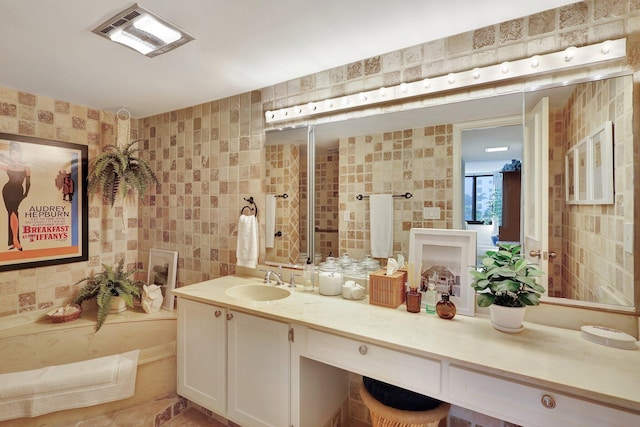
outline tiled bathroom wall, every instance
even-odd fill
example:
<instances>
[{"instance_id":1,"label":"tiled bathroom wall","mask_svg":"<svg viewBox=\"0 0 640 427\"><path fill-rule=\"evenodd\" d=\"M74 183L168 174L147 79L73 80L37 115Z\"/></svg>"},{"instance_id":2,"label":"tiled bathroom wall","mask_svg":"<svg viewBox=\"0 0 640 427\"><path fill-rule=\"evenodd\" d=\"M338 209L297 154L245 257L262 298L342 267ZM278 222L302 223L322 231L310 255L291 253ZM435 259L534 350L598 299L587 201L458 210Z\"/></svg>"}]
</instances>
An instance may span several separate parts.
<instances>
[{"instance_id":1,"label":"tiled bathroom wall","mask_svg":"<svg viewBox=\"0 0 640 427\"><path fill-rule=\"evenodd\" d=\"M339 182L340 178L339 171L340 156L337 149L327 151L316 150L315 175L315 228L318 230L315 235L315 239L316 253L322 253L322 260L329 256L339 257L342 253L339 244L338 232L339 222Z\"/></svg>"},{"instance_id":2,"label":"tiled bathroom wall","mask_svg":"<svg viewBox=\"0 0 640 427\"><path fill-rule=\"evenodd\" d=\"M101 263L111 264L123 257L129 267L136 266L138 250L138 232L137 201L130 202L125 207L120 199L113 209L98 196L89 199L89 260L85 262L24 269L0 273L0 317L28 311L67 304L75 293L71 285L94 270L101 270ZM9 88L0 87L0 132L67 142L88 146L90 159L105 145L115 143L116 114ZM131 120L131 138L137 139L137 120ZM126 208L127 228L126 232L123 222L123 212Z\"/></svg>"},{"instance_id":3,"label":"tiled bathroom wall","mask_svg":"<svg viewBox=\"0 0 640 427\"><path fill-rule=\"evenodd\" d=\"M276 197L275 233L281 232L282 236L274 236L274 243L273 248L266 248L266 260L278 262L285 264L294 264L298 262L300 245L299 240L299 213L300 209L299 196L300 191L299 176L300 153L297 145L280 144L266 146L266 193L271 195L282 196L286 193L287 197ZM267 211L260 218L266 221Z\"/></svg>"},{"instance_id":4,"label":"tiled bathroom wall","mask_svg":"<svg viewBox=\"0 0 640 427\"><path fill-rule=\"evenodd\" d=\"M612 121L614 130L613 147L613 161L615 165L614 190L614 204L581 205L575 204L564 206L562 259L563 269L567 273L563 278L563 290L566 297L599 302L599 285L606 284L612 286L629 304L633 304L633 254L624 250L624 224L634 222L634 206L628 201L633 199L633 97L630 79L617 78L603 81L590 82L580 86L570 97L564 110L563 125L565 150L575 146L607 121Z\"/></svg>"},{"instance_id":5,"label":"tiled bathroom wall","mask_svg":"<svg viewBox=\"0 0 640 427\"><path fill-rule=\"evenodd\" d=\"M340 213L348 212L348 220L340 216L340 250L359 260L369 254L371 247L368 199L358 200L357 195L384 194L402 195L411 192L412 198L393 198L394 210L393 251L408 257L410 228L452 228L453 182L452 125L445 124L421 128L401 130L380 134L348 137L340 139ZM440 207L440 219L423 219L423 207Z\"/></svg>"}]
</instances>

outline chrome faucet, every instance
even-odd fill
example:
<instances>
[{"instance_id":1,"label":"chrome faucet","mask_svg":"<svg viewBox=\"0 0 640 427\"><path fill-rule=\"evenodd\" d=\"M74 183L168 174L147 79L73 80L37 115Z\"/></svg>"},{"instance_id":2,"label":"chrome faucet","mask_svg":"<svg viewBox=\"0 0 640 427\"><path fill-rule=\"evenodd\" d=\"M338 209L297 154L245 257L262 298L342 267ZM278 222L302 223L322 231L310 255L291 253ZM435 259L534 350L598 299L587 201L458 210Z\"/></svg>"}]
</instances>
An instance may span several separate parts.
<instances>
[{"instance_id":1,"label":"chrome faucet","mask_svg":"<svg viewBox=\"0 0 640 427\"><path fill-rule=\"evenodd\" d=\"M276 285L284 285L284 281L282 279L282 273L277 273L271 269L267 269L265 275L264 279L264 283L269 284L271 283L271 276L273 275L276 281Z\"/></svg>"}]
</instances>

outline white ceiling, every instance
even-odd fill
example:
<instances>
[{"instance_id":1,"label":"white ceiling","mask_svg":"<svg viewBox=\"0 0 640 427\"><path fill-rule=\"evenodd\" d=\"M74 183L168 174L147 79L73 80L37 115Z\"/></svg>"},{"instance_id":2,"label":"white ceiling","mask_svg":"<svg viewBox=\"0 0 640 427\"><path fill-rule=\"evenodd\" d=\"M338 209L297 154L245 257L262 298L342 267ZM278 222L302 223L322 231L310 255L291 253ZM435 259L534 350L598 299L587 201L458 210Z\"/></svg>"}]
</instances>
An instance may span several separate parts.
<instances>
[{"instance_id":1,"label":"white ceiling","mask_svg":"<svg viewBox=\"0 0 640 427\"><path fill-rule=\"evenodd\" d=\"M547 0L525 1L503 0L329 0L316 1L286 0L139 0L140 5L182 28L197 39L178 49L154 58L149 58L91 33L93 28L134 3L127 0L0 0L0 85L112 112L124 106L136 117L144 117L242 93L385 53L572 3L575 0Z\"/></svg>"}]
</instances>

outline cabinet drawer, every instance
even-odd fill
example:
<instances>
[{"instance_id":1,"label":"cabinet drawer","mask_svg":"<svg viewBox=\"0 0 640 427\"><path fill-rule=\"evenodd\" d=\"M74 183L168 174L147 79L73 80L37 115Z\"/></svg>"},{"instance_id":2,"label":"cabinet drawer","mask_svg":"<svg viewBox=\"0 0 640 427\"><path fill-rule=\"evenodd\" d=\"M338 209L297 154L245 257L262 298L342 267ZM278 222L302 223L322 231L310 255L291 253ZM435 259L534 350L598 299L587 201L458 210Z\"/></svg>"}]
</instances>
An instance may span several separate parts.
<instances>
[{"instance_id":1,"label":"cabinet drawer","mask_svg":"<svg viewBox=\"0 0 640 427\"><path fill-rule=\"evenodd\" d=\"M582 399L532 386L513 382L460 367L451 366L449 370L449 392L450 402L480 412L526 426L552 427L583 426L612 426L627 427L633 425L640 425L640 415L587 401Z\"/></svg>"},{"instance_id":2,"label":"cabinet drawer","mask_svg":"<svg viewBox=\"0 0 640 427\"><path fill-rule=\"evenodd\" d=\"M307 348L308 356L314 359L355 373L370 377L436 398L441 394L441 363L436 360L421 357L352 339L310 329L307 338Z\"/></svg>"}]
</instances>

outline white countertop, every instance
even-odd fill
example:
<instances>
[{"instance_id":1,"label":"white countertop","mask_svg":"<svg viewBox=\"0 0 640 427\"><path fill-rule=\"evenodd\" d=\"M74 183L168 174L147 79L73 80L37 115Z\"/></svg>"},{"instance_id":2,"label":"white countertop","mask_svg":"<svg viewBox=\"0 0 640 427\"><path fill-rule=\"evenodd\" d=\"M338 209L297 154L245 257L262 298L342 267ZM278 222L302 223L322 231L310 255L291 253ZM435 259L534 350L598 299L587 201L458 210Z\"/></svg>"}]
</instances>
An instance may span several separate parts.
<instances>
[{"instance_id":1,"label":"white countertop","mask_svg":"<svg viewBox=\"0 0 640 427\"><path fill-rule=\"evenodd\" d=\"M517 334L507 334L494 329L487 318L473 317L457 315L453 320L443 320L432 314L407 312L404 305L394 309L370 305L367 299L356 301L303 292L299 285L288 298L267 302L255 302L233 298L225 294L225 290L234 286L251 283L260 284L262 280L255 277L228 276L180 288L173 291L180 297L221 306L281 321L290 322L407 352L446 361L510 379L517 380L640 412L640 351L614 349L589 342L581 338L579 331L551 327L525 322L525 330Z\"/></svg>"}]
</instances>

